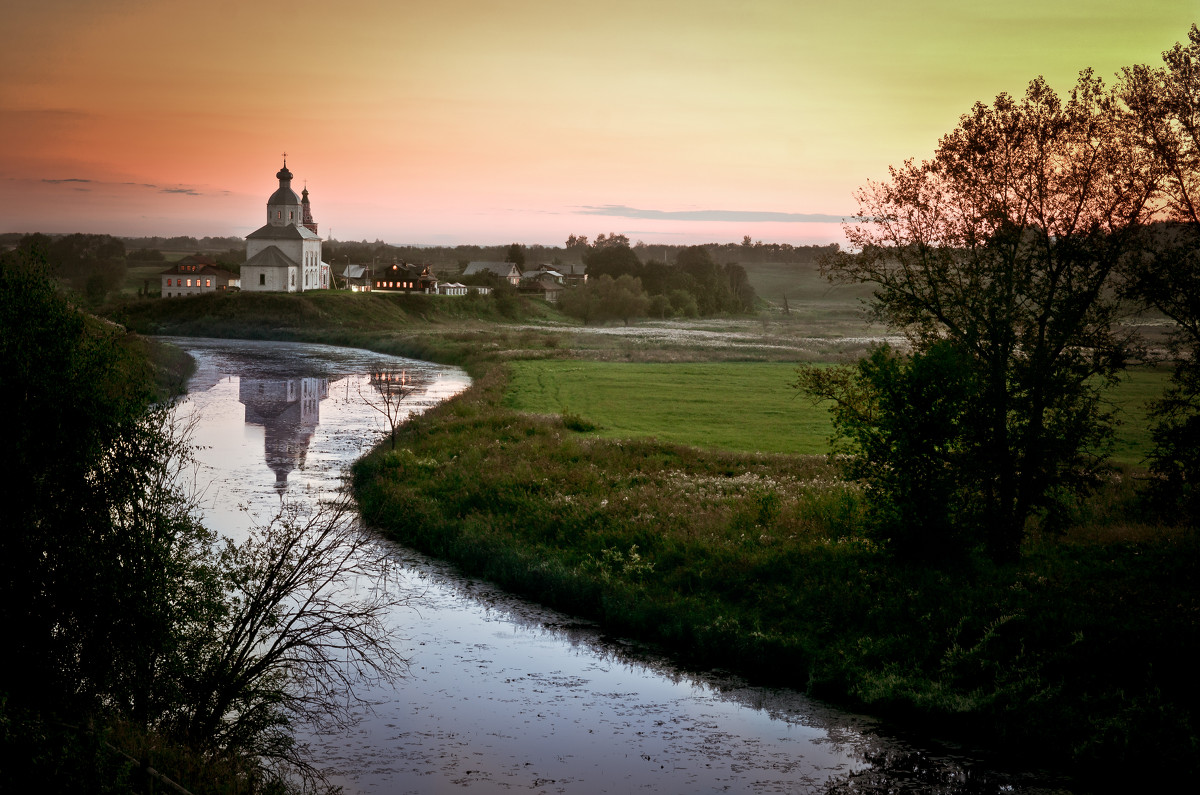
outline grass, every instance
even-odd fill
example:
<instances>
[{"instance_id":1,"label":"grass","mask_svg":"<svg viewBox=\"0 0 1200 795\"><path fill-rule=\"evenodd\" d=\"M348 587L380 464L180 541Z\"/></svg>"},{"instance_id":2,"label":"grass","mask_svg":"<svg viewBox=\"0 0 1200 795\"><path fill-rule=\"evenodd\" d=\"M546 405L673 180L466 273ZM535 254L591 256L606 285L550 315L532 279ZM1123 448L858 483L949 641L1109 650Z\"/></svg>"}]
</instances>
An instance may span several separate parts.
<instances>
[{"instance_id":1,"label":"grass","mask_svg":"<svg viewBox=\"0 0 1200 795\"><path fill-rule=\"evenodd\" d=\"M826 409L815 407L788 384L794 377L793 363L618 363L583 361L540 360L513 362L505 406L521 411L556 414L565 412L579 415L597 426L596 435L604 438L653 437L669 442L736 451L802 454L824 454L832 429Z\"/></svg>"},{"instance_id":2,"label":"grass","mask_svg":"<svg viewBox=\"0 0 1200 795\"><path fill-rule=\"evenodd\" d=\"M961 740L976 738L1081 775L1146 776L1141 761L1153 757L1161 770L1195 772L1198 744L1193 709L1200 692L1190 665L1200 647L1197 629L1197 541L1195 531L1157 528L1140 522L1137 500L1127 479L1116 479L1096 500L1097 512L1065 537L1031 541L1019 565L997 566L976 558L948 569L899 566L863 534L861 505L855 487L838 481L822 456L735 453L647 439L606 439L570 430L578 417L525 413L509 406L508 366L493 368L464 395L410 422L399 435L397 451L378 449L355 466L354 484L365 518L396 538L544 603L598 620L610 631L660 642L686 664L727 667L763 681L799 688Z\"/></svg>"},{"instance_id":3,"label":"grass","mask_svg":"<svg viewBox=\"0 0 1200 795\"><path fill-rule=\"evenodd\" d=\"M467 393L404 425L395 451L381 446L354 467L354 486L364 517L391 536L538 601L600 621L608 631L657 641L687 665L730 668L757 679L800 689L962 741L980 739L1034 762L1072 771L1100 789L1199 773L1200 741L1194 714L1200 687L1191 667L1200 649L1199 543L1194 529L1148 524L1130 478L1117 476L1079 510L1065 536L1033 536L1017 565L997 566L975 558L950 569L901 567L864 535L858 490L838 480L822 456L797 453L827 436L828 419L788 388L792 365L785 361L746 362L759 336L776 356L816 353L795 316L750 335L751 321L727 321L712 330L742 335L735 346L705 347L680 339L664 347L648 337L588 334L535 305L515 319L487 303L473 307L397 296L220 296L118 305L111 313L138 330L331 342L467 365L478 380ZM1123 414L1115 460L1135 467L1148 442L1143 405L1159 393L1166 371L1137 369L1111 397ZM834 305L813 315L845 330L853 322Z\"/></svg>"},{"instance_id":4,"label":"grass","mask_svg":"<svg viewBox=\"0 0 1200 795\"><path fill-rule=\"evenodd\" d=\"M652 437L668 442L734 451L799 454L826 454L832 428L827 411L788 386L794 379L794 364L775 362L640 363L550 360L513 361L504 406L516 410L544 414L571 413L596 425L595 435L604 438ZM1120 418L1114 442L1113 462L1128 469L1140 467L1151 446L1145 404L1161 394L1170 372L1164 368L1135 368L1108 396Z\"/></svg>"}]
</instances>

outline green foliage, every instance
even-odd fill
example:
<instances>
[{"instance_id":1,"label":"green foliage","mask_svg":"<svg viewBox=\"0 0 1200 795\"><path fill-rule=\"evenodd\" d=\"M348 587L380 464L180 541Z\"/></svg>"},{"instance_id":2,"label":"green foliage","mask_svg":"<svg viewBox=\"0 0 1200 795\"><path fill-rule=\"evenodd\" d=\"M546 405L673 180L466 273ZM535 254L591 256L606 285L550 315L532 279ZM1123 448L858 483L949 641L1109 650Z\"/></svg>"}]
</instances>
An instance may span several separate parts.
<instances>
[{"instance_id":1,"label":"green foliage","mask_svg":"<svg viewBox=\"0 0 1200 795\"><path fill-rule=\"evenodd\" d=\"M772 682L843 700L966 740L983 736L1022 755L1084 772L1102 768L1106 777L1145 775L1143 756L1153 754L1175 773L1195 770L1197 682L1189 664L1200 642L1195 622L1198 539L1192 534L1128 524L1137 507L1128 482L1112 482L1104 519L1057 542L1032 545L1018 564L998 566L976 555L950 568L901 565L871 538L862 489L841 480L823 457L738 455L641 439L594 439L567 433L558 416L515 413L503 404L509 387L499 368L484 374L468 392L402 427L398 455L380 448L353 467L356 494L366 518L408 545L451 560L516 592L599 621L608 631L658 640L684 661L707 667L722 666ZM930 398L956 359L949 351L917 365L893 355L876 363L903 402Z\"/></svg>"},{"instance_id":2,"label":"green foliage","mask_svg":"<svg viewBox=\"0 0 1200 795\"><path fill-rule=\"evenodd\" d=\"M525 247L518 243L512 243L508 250L504 261L515 264L519 268L523 267L526 261Z\"/></svg>"},{"instance_id":3,"label":"green foliage","mask_svg":"<svg viewBox=\"0 0 1200 795\"><path fill-rule=\"evenodd\" d=\"M576 240L573 246L582 250L582 258L591 281L607 276L615 281L625 277L637 279L650 297L667 296L674 314L686 316L725 314L742 314L753 310L757 297L744 268L734 262L721 267L713 259L707 247L697 246L679 249L674 265L652 260L643 264L624 236L614 235L607 237L601 234L590 248ZM651 314L665 315L667 306L659 301ZM574 314L583 317L577 309Z\"/></svg>"},{"instance_id":4,"label":"green foliage","mask_svg":"<svg viewBox=\"0 0 1200 795\"><path fill-rule=\"evenodd\" d=\"M645 315L649 307L649 300L643 291L639 280L628 275L621 276L615 279L605 275L589 279L585 285L563 292L558 300L562 311L587 323L619 319L627 325L633 318Z\"/></svg>"},{"instance_id":5,"label":"green foliage","mask_svg":"<svg viewBox=\"0 0 1200 795\"><path fill-rule=\"evenodd\" d=\"M979 481L972 400L977 391L972 360L944 341L906 359L884 345L853 367L828 368L806 367L799 369L796 386L818 401L831 401L837 460L848 478L864 483L871 534L883 546L905 560L932 561L960 559L980 542L976 512L983 503L983 484Z\"/></svg>"},{"instance_id":6,"label":"green foliage","mask_svg":"<svg viewBox=\"0 0 1200 795\"><path fill-rule=\"evenodd\" d=\"M1195 447L1200 438L1200 203L1196 202L1200 183L1200 130L1196 123L1196 96L1200 89L1200 29L1193 22L1187 44L1179 43L1163 54L1164 66L1157 68L1141 65L1123 69L1119 92L1127 114L1139 135L1133 140L1160 177L1156 195L1170 222L1147 230L1142 236L1143 252L1128 264L1127 295L1163 313L1176 324L1171 339L1176 355L1176 366L1170 387L1153 408L1155 448L1149 462L1157 478L1149 493L1157 509L1170 514L1181 510L1194 523L1200 522L1200 460Z\"/></svg>"},{"instance_id":7,"label":"green foliage","mask_svg":"<svg viewBox=\"0 0 1200 795\"><path fill-rule=\"evenodd\" d=\"M119 724L133 727L133 742L151 735L183 752L176 758L182 766L228 764L220 789L277 791L293 789L297 775L310 783L320 779L289 732L300 721L344 720L355 705L352 682L338 674L343 662L386 680L396 675L400 663L380 618L396 599L389 597L344 602L329 596L350 578L377 575L363 535L346 518L346 507L301 518L286 512L240 547L221 541L199 523L193 501L180 487L193 466L185 435L174 423L171 403L156 403L163 382L149 362L144 345L119 327L80 313L60 294L41 264L18 251L0 257L0 406L13 424L0 482L7 520L0 538L0 619L5 622L7 646L0 666L0 753L21 752L26 765L0 768L0 789L24 790L31 779L40 789L120 790L128 767L104 735Z\"/></svg>"},{"instance_id":8,"label":"green foliage","mask_svg":"<svg viewBox=\"0 0 1200 795\"><path fill-rule=\"evenodd\" d=\"M987 526L987 548L996 560L1017 558L1028 520L1041 511L1055 512L1065 496L1079 496L1096 481L1112 419L1100 406L1099 387L1116 380L1131 353L1130 341L1117 327L1116 270L1134 250L1154 180L1131 145L1131 126L1100 82L1086 72L1065 102L1040 79L1033 81L1021 101L1002 94L991 107L979 102L941 142L932 161L893 168L889 181L860 189L858 223L847 231L855 253L840 253L826 263L832 278L874 284L873 316L906 334L918 353L946 339L971 360L974 377L971 411L980 433L975 446L981 487L979 511Z\"/></svg>"}]
</instances>

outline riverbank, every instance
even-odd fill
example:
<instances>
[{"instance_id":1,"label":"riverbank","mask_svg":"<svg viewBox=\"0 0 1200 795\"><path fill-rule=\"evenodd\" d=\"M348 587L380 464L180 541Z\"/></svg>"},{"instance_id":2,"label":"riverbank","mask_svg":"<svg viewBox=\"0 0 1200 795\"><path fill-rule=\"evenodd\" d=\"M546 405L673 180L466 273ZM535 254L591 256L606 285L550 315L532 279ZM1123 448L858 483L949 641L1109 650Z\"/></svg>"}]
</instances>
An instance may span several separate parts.
<instances>
[{"instance_id":1,"label":"riverbank","mask_svg":"<svg viewBox=\"0 0 1200 795\"><path fill-rule=\"evenodd\" d=\"M806 356L808 341L713 349L676 341L656 347L634 334L585 336L571 326L498 324L481 316L457 318L405 310L390 321L344 318L361 307L342 303L334 323L293 307L269 320L226 322L197 302L182 323L165 302L145 302L141 330L231 336L251 325L258 335L357 346L466 366L478 383L464 395L405 425L396 450L378 448L355 468L355 486L365 516L395 538L546 604L600 621L609 632L651 639L697 668L724 667L893 718L907 727L959 742L978 741L1102 783L1186 775L1197 767L1196 690L1191 663L1198 649L1197 542L1194 530L1144 524L1129 478L1115 480L1078 512L1076 524L1062 538L1034 539L1018 565L999 568L981 560L951 571L903 568L863 539L856 490L838 480L822 457L732 454L643 440L597 439L580 433L589 419L570 414L534 416L506 408L508 361L532 357L649 361ZM831 358L845 350L828 343ZM731 399L740 412L754 409Z\"/></svg>"},{"instance_id":2,"label":"riverbank","mask_svg":"<svg viewBox=\"0 0 1200 795\"><path fill-rule=\"evenodd\" d=\"M1197 648L1197 540L1193 531L1142 525L1127 481L1116 481L1090 504L1064 538L1034 541L1018 565L1000 568L979 559L955 571L900 567L859 534L860 510L854 487L840 482L822 457L731 454L644 440L602 440L579 434L576 417L527 415L505 408L506 370L496 365L464 395L406 424L394 450L379 447L354 467L354 484L364 517L397 539L533 599L601 622L609 631L660 642L688 665L729 668L761 681L790 686L890 717L941 737L992 744L1082 776L1138 778L1195 771L1197 743L1193 706L1200 695L1191 669ZM1158 772L1145 770L1145 759L1155 759Z\"/></svg>"}]
</instances>

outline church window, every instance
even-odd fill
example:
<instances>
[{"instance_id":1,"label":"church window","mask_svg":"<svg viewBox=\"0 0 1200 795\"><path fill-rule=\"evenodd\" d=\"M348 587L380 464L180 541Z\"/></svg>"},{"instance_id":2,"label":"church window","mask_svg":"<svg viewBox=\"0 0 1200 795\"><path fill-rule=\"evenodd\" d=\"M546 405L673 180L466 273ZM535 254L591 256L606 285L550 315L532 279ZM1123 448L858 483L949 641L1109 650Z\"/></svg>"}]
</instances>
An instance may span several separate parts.
<instances>
[{"instance_id":1,"label":"church window","mask_svg":"<svg viewBox=\"0 0 1200 795\"><path fill-rule=\"evenodd\" d=\"M259 285L261 286L265 286L265 273L260 273L259 276Z\"/></svg>"},{"instance_id":2,"label":"church window","mask_svg":"<svg viewBox=\"0 0 1200 795\"><path fill-rule=\"evenodd\" d=\"M291 286L295 287L295 272L291 272Z\"/></svg>"},{"instance_id":3,"label":"church window","mask_svg":"<svg viewBox=\"0 0 1200 795\"><path fill-rule=\"evenodd\" d=\"M277 219L281 219L281 211L277 211L277 213L276 215Z\"/></svg>"}]
</instances>

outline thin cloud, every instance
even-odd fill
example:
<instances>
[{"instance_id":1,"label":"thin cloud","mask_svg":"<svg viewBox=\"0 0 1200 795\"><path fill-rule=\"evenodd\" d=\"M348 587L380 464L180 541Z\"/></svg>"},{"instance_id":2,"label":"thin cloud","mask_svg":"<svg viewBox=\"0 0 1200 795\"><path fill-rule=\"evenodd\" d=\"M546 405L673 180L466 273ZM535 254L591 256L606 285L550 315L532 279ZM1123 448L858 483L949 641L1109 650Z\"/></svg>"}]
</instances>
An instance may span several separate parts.
<instances>
[{"instance_id":1,"label":"thin cloud","mask_svg":"<svg viewBox=\"0 0 1200 795\"><path fill-rule=\"evenodd\" d=\"M815 213L801 213L713 210L668 211L632 208L620 205L607 205L603 206L585 206L578 211L582 214L647 220L744 222L825 223L838 223L846 220L846 216Z\"/></svg>"},{"instance_id":2,"label":"thin cloud","mask_svg":"<svg viewBox=\"0 0 1200 795\"><path fill-rule=\"evenodd\" d=\"M160 193L177 194L191 196L204 196L204 193L195 189L186 187L162 187L155 184L131 182L107 182L99 180L80 178L42 178L41 183L58 185L58 184L81 183L103 186L105 185L138 188L156 191ZM228 195L229 191L221 192ZM75 190L84 190L79 187Z\"/></svg>"}]
</instances>

